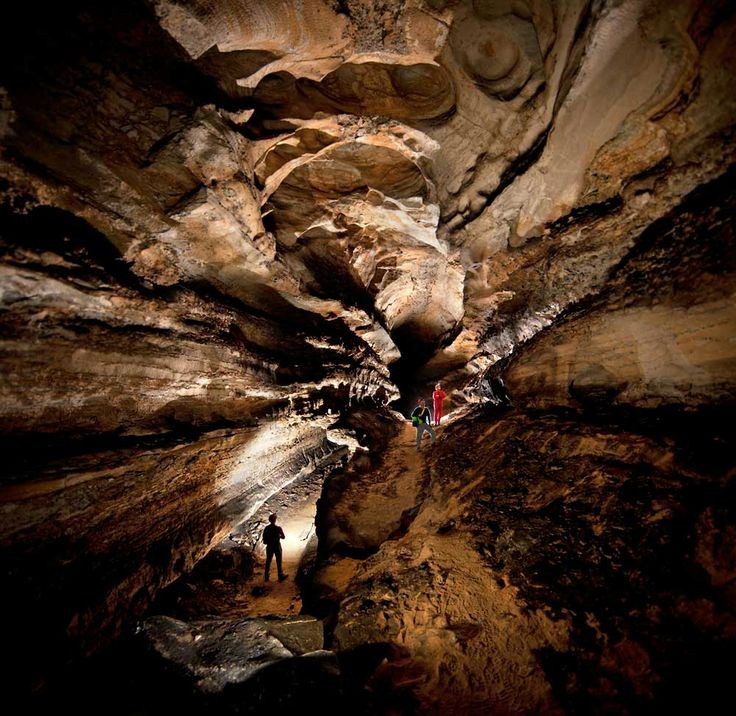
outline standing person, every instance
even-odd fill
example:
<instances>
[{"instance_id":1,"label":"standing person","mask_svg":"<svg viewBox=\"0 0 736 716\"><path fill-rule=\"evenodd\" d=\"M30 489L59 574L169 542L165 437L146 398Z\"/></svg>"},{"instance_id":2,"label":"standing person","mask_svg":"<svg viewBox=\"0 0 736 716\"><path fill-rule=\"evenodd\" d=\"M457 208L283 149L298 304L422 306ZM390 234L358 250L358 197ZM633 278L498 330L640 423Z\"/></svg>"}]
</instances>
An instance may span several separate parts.
<instances>
[{"instance_id":1,"label":"standing person","mask_svg":"<svg viewBox=\"0 0 736 716\"><path fill-rule=\"evenodd\" d=\"M283 573L282 566L282 550L280 540L285 539L284 533L281 527L276 525L277 514L271 514L268 519L270 524L264 528L262 539L266 546L266 563L265 568L264 581L269 581L270 568L272 559L275 554L279 581L283 581L289 576Z\"/></svg>"},{"instance_id":2,"label":"standing person","mask_svg":"<svg viewBox=\"0 0 736 716\"><path fill-rule=\"evenodd\" d=\"M426 431L430 434L432 445L435 441L435 434L431 425L431 415L429 410L426 406L423 398L419 398L417 408L416 406L411 415L412 423L417 428L416 439L416 447L419 451L423 433Z\"/></svg>"},{"instance_id":3,"label":"standing person","mask_svg":"<svg viewBox=\"0 0 736 716\"><path fill-rule=\"evenodd\" d=\"M438 382L435 386L435 389L433 393L433 403L434 425L439 427L441 418L443 414L443 401L447 394L441 389L441 383Z\"/></svg>"}]
</instances>

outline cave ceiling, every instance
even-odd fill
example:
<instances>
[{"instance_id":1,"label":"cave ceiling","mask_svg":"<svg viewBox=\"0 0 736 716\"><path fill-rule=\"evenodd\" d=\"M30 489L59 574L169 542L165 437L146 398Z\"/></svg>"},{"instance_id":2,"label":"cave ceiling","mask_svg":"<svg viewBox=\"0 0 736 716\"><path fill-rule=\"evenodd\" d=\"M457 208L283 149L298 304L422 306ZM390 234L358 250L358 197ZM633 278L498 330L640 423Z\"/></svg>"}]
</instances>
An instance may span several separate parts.
<instances>
[{"instance_id":1,"label":"cave ceiling","mask_svg":"<svg viewBox=\"0 0 736 716\"><path fill-rule=\"evenodd\" d=\"M736 116L736 16L727 0L217 0L78 0L61 4L22 4L0 29L0 379L0 443L4 450L0 557L18 586L14 609L42 616L22 636L34 657L40 643L75 641L85 655L148 607L159 591L188 571L237 524L296 479L361 451L367 407L381 414L371 431L387 442L401 410L440 379L459 414L489 400L488 386L501 374L519 406L574 411L583 406L692 410L735 403L732 195ZM545 434L513 419L498 433L547 445ZM566 426L584 446L596 430ZM450 510L458 505L441 490L431 498ZM472 425L457 428L458 440L475 441ZM490 442L486 464L501 464ZM461 481L464 456L452 452ZM534 470L546 471L545 447ZM494 439L492 425L476 439Z\"/></svg>"},{"instance_id":2,"label":"cave ceiling","mask_svg":"<svg viewBox=\"0 0 736 716\"><path fill-rule=\"evenodd\" d=\"M459 390L574 303L596 292L644 227L666 213L691 187L718 174L726 162L711 140L730 126L734 101L713 102L726 80L700 80L706 69L722 60L727 28L714 4L635 2L613 5L539 0L387 3L350 2L177 2L158 0L113 13L104 23L106 65L92 58L102 37L89 38L96 17L91 9L74 30L90 50L46 49L58 61L69 60L62 74L31 61L9 80L4 112L5 169L30 205L49 205L71 212L110 240L137 277L151 286L169 287L197 282L267 315L310 315L344 323L387 367L403 357L419 380L447 379ZM53 92L55 111L50 116L35 105L31 80Z\"/></svg>"}]
</instances>

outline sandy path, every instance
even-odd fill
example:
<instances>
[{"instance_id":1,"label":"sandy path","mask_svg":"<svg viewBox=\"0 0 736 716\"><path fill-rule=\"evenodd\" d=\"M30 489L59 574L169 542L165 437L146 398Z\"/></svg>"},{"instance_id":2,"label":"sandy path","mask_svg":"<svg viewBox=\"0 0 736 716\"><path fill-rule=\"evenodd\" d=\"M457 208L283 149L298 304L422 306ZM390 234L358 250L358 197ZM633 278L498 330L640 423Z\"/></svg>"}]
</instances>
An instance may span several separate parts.
<instances>
[{"instance_id":1,"label":"sandy path","mask_svg":"<svg viewBox=\"0 0 736 716\"><path fill-rule=\"evenodd\" d=\"M378 469L364 470L359 467L349 467L350 480L341 498L338 513L332 516L335 524L328 538L332 542L344 540L356 548L377 547L400 527L402 513L416 505L424 481L426 460L432 450L429 437L425 432L420 452L415 449L415 428L407 420L397 435L389 444L383 456L378 456ZM271 580L264 584L265 548L261 542L256 547L257 563L251 578L239 585L238 593L225 611L230 615L246 616L295 615L300 613L302 606L300 591L294 579L306 552L315 548L315 526L316 502L321 490L319 485L311 485L288 496L278 495L271 498L254 517L259 534L269 513L274 511L287 538L282 542L284 571L289 577L283 582L277 582L275 559L271 565ZM339 582L342 589L346 588L359 561L348 558L337 558L321 571L329 583ZM445 425L449 420L445 418L441 427L434 428L439 441Z\"/></svg>"}]
</instances>

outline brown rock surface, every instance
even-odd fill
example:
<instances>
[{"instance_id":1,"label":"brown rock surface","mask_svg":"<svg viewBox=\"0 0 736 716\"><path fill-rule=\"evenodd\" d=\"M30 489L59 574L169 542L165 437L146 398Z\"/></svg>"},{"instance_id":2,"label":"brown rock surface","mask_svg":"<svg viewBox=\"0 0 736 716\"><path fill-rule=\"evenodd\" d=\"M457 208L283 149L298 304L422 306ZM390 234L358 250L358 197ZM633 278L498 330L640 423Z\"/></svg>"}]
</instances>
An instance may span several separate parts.
<instances>
[{"instance_id":1,"label":"brown rock surface","mask_svg":"<svg viewBox=\"0 0 736 716\"><path fill-rule=\"evenodd\" d=\"M406 649L409 656L392 664L386 677L393 689L411 691L424 713L439 713L451 707L468 714L496 709L507 713L568 712L600 703L624 712L648 708L647 704L692 704L703 699L714 707L725 686L726 661L733 652L734 618L732 598L733 568L724 568L733 545L723 528L733 520L728 444L732 433L719 416L664 419L645 414L609 413L588 424L575 415L518 412L507 416L477 413L447 426L422 470L429 477L414 509L416 516L398 541L386 541L371 557L352 565L350 580L345 582L346 560L329 559L318 575L321 592L335 607L332 647L345 650L366 643L393 643ZM349 486L342 495L333 491L328 513L361 512L363 522L386 514L392 483L373 480L357 501ZM693 694L705 682L713 692ZM712 500L721 507L705 509Z\"/></svg>"},{"instance_id":2,"label":"brown rock surface","mask_svg":"<svg viewBox=\"0 0 736 716\"><path fill-rule=\"evenodd\" d=\"M736 112L735 14L729 2L533 0L266 0L139 0L111 5L79 0L42 9L25 4L0 27L0 439L5 458L0 484L0 560L13 616L8 643L16 665L10 679L25 696L50 678L63 685L71 672L59 667L129 631L163 591L241 526L251 539L272 504L290 505L309 524L313 506L299 486L326 481L317 516L317 570L302 562L303 589L260 604L240 581L228 593L240 609L294 611L301 603L323 615L331 654L283 658L203 705L228 714L262 711L284 678L294 685L283 706L329 691L343 712L631 712L696 704L696 678L715 699L727 683L717 666L733 656L733 413L736 378L732 193ZM417 458L398 416L442 379L451 416L433 455ZM175 660L196 692L195 627L181 622ZM209 626L214 636L239 634L221 598ZM487 412L512 401L516 413Z\"/></svg>"},{"instance_id":3,"label":"brown rock surface","mask_svg":"<svg viewBox=\"0 0 736 716\"><path fill-rule=\"evenodd\" d=\"M518 401L538 407L572 404L603 405L630 405L635 407L733 405L736 398L734 375L736 360L733 342L736 313L733 299L736 250L732 220L733 202L731 191L732 173L696 191L674 213L649 230L649 236L638 244L638 251L612 274L605 290L594 299L573 310L558 329L541 334L525 354L512 362L506 375L510 391ZM692 215L698 215L698 224L691 223Z\"/></svg>"}]
</instances>

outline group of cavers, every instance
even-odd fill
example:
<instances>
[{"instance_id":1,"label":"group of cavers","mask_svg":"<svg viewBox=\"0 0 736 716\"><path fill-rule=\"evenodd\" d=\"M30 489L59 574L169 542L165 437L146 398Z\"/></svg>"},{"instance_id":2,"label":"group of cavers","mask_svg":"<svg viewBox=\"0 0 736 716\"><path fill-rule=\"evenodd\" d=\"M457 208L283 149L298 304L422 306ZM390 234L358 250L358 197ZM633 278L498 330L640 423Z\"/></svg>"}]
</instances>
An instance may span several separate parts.
<instances>
[{"instance_id":1,"label":"group of cavers","mask_svg":"<svg viewBox=\"0 0 736 716\"><path fill-rule=\"evenodd\" d=\"M418 451L421 447L421 441L425 431L430 435L432 445L435 442L436 436L432 426L439 427L443 413L443 403L446 393L442 390L441 383L436 383L434 391L432 395L433 407L433 412L427 407L423 398L418 398L418 404L411 414L411 419L412 423L416 429L416 447Z\"/></svg>"},{"instance_id":2,"label":"group of cavers","mask_svg":"<svg viewBox=\"0 0 736 716\"><path fill-rule=\"evenodd\" d=\"M446 394L438 382L432 395L433 412L427 407L423 398L418 398L418 404L410 415L412 423L416 429L416 449L420 450L422 438L425 432L429 434L432 444L435 442L436 436L432 426L439 427L443 414L443 402ZM266 557L264 581L269 582L271 565L275 556L279 581L283 581L289 577L284 573L282 565L282 553L281 540L286 539L281 527L276 524L277 514L270 514L269 523L263 530L262 540L266 547Z\"/></svg>"}]
</instances>

